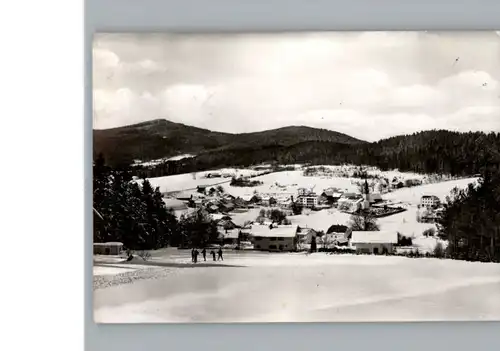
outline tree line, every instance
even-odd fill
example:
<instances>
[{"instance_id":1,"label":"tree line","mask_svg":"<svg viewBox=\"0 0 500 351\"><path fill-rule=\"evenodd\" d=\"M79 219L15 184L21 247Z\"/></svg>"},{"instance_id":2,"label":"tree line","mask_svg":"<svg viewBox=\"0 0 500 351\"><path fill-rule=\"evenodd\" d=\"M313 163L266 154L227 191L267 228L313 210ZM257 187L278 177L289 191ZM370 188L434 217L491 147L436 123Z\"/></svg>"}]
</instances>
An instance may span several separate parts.
<instances>
[{"instance_id":1,"label":"tree line","mask_svg":"<svg viewBox=\"0 0 500 351\"><path fill-rule=\"evenodd\" d=\"M447 200L444 213L439 223L440 236L448 241L447 254L452 258L476 261L489 261L500 262L500 175L497 170L485 170L482 177L477 185L471 184L465 189L455 189Z\"/></svg>"},{"instance_id":2,"label":"tree line","mask_svg":"<svg viewBox=\"0 0 500 351\"><path fill-rule=\"evenodd\" d=\"M202 153L192 158L165 162L153 167L136 167L134 171L147 177L155 177L195 172L224 167L247 167L263 163L288 164L326 164L335 165L350 164L375 166L383 170L398 169L402 171L430 174L448 174L454 176L470 176L480 173L486 168L493 168L499 171L500 157L500 134L476 132L462 133L439 130L435 130L388 138L375 143L347 144L325 141L307 141L289 145L260 145L240 147Z\"/></svg>"},{"instance_id":3,"label":"tree line","mask_svg":"<svg viewBox=\"0 0 500 351\"><path fill-rule=\"evenodd\" d=\"M122 242L127 249L134 250L149 250L163 248L169 246L182 246L199 247L218 240L217 224L208 215L201 211L189 216L181 216L179 221L171 209L167 209L158 186L154 190L147 178L142 179L141 185L133 179L133 173L130 167L111 167L106 164L103 156L99 155L96 159L93 166L93 198L94 220L93 224L94 236L94 242Z\"/></svg>"}]
</instances>

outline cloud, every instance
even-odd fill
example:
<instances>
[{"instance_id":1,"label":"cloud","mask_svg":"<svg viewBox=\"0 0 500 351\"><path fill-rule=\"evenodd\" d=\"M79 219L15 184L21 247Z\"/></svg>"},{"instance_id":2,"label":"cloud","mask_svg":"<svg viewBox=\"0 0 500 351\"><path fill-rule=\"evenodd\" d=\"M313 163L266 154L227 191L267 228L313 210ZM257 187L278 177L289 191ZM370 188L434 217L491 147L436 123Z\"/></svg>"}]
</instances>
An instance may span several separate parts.
<instances>
[{"instance_id":1,"label":"cloud","mask_svg":"<svg viewBox=\"0 0 500 351\"><path fill-rule=\"evenodd\" d=\"M500 40L496 32L443 33L427 32L396 32L330 33L317 33L196 35L139 34L110 34L97 37L94 46L94 124L96 128L106 128L159 118L226 132L247 132L292 125L307 125L335 130L368 140L426 129L443 128L465 131L470 130L500 131L500 65Z\"/></svg>"}]
</instances>

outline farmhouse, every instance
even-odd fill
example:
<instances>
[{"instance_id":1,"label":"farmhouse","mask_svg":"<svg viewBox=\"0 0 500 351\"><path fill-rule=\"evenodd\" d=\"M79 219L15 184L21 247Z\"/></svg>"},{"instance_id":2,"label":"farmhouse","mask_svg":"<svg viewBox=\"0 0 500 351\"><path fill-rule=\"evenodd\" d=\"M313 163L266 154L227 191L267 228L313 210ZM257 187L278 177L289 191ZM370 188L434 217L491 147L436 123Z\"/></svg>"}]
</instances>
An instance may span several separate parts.
<instances>
[{"instance_id":1,"label":"farmhouse","mask_svg":"<svg viewBox=\"0 0 500 351\"><path fill-rule=\"evenodd\" d=\"M421 199L421 205L425 207L436 207L440 206L440 200L437 196L433 195L423 195Z\"/></svg>"},{"instance_id":2,"label":"farmhouse","mask_svg":"<svg viewBox=\"0 0 500 351\"><path fill-rule=\"evenodd\" d=\"M278 226L254 225L251 230L252 236L252 241L255 249L265 251L295 251L297 243L296 237L297 231L297 226Z\"/></svg>"},{"instance_id":3,"label":"farmhouse","mask_svg":"<svg viewBox=\"0 0 500 351\"><path fill-rule=\"evenodd\" d=\"M353 231L351 238L351 245L355 247L358 253L381 254L389 253L393 252L394 245L398 243L398 237L397 232L393 231Z\"/></svg>"},{"instance_id":4,"label":"farmhouse","mask_svg":"<svg viewBox=\"0 0 500 351\"><path fill-rule=\"evenodd\" d=\"M316 238L317 237L317 233L314 229L310 228L307 228L297 227L297 240L299 243L306 244L311 244L312 238Z\"/></svg>"},{"instance_id":5,"label":"farmhouse","mask_svg":"<svg viewBox=\"0 0 500 351\"><path fill-rule=\"evenodd\" d=\"M342 194L343 193L338 192L335 188L327 188L322 192L321 196L326 199L327 203L335 203L341 198Z\"/></svg>"},{"instance_id":6,"label":"farmhouse","mask_svg":"<svg viewBox=\"0 0 500 351\"><path fill-rule=\"evenodd\" d=\"M94 243L94 246L93 253L97 255L119 255L123 250L123 243L119 242L107 242L105 243Z\"/></svg>"}]
</instances>

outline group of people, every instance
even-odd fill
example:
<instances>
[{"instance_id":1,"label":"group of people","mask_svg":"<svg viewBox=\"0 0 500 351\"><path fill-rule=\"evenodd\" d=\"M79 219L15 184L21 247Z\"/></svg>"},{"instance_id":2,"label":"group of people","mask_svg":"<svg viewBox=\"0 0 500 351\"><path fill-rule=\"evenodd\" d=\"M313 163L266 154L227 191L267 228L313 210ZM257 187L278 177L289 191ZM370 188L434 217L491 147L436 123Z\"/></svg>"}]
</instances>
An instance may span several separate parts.
<instances>
[{"instance_id":1,"label":"group of people","mask_svg":"<svg viewBox=\"0 0 500 351\"><path fill-rule=\"evenodd\" d=\"M209 251L213 258L213 261L223 260L223 252L221 247L219 247L217 254L217 260L216 257L216 252L213 250ZM192 261L193 263L197 263L198 259L198 256L200 253L196 248L191 249ZM207 251L204 247L201 252L204 261L206 261L206 255Z\"/></svg>"}]
</instances>

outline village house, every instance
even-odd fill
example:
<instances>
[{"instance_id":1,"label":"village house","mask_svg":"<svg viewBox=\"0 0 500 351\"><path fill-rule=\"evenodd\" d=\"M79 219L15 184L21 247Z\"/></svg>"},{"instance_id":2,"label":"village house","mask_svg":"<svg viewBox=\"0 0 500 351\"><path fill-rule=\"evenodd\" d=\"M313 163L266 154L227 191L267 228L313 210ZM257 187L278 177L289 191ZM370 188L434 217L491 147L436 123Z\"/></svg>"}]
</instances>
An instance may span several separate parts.
<instances>
[{"instance_id":1,"label":"village house","mask_svg":"<svg viewBox=\"0 0 500 351\"><path fill-rule=\"evenodd\" d=\"M305 227L299 227L301 226L297 227L297 242L301 244L311 244L312 240L312 238L316 238L317 237L317 233L314 229Z\"/></svg>"},{"instance_id":2,"label":"village house","mask_svg":"<svg viewBox=\"0 0 500 351\"><path fill-rule=\"evenodd\" d=\"M216 219L218 230L220 232L224 232L225 230L229 230L237 228L239 228L239 226L234 223L228 216L223 216L222 218L218 219ZM214 218L214 216L211 217Z\"/></svg>"},{"instance_id":3,"label":"village house","mask_svg":"<svg viewBox=\"0 0 500 351\"><path fill-rule=\"evenodd\" d=\"M348 244L348 240L350 232L349 228L344 225L331 225L328 229L325 235L323 236L321 241L324 247L337 246L343 246Z\"/></svg>"},{"instance_id":4,"label":"village house","mask_svg":"<svg viewBox=\"0 0 500 351\"><path fill-rule=\"evenodd\" d=\"M396 231L352 231L351 237L350 244L355 247L357 253L376 254L380 254L393 253L394 247L398 242L398 235Z\"/></svg>"},{"instance_id":5,"label":"village house","mask_svg":"<svg viewBox=\"0 0 500 351\"><path fill-rule=\"evenodd\" d=\"M354 212L361 208L365 200L361 194L351 193L344 193L341 197L337 202L337 206L339 210L342 210L350 212Z\"/></svg>"},{"instance_id":6,"label":"village house","mask_svg":"<svg viewBox=\"0 0 500 351\"><path fill-rule=\"evenodd\" d=\"M286 197L288 198L282 198L278 199L278 206L283 209L287 209L291 208L292 202L291 197Z\"/></svg>"},{"instance_id":7,"label":"village house","mask_svg":"<svg viewBox=\"0 0 500 351\"><path fill-rule=\"evenodd\" d=\"M341 198L342 194L341 192L337 191L337 189L333 188L327 188L326 190L325 188L320 196L327 200L325 201L330 204L334 204L335 203ZM320 202L322 202L322 200L320 197Z\"/></svg>"},{"instance_id":8,"label":"village house","mask_svg":"<svg viewBox=\"0 0 500 351\"><path fill-rule=\"evenodd\" d=\"M230 245L234 246L238 244L238 240L240 232L240 228L235 228L233 229L228 229L220 231L219 232L219 239L222 241L223 245Z\"/></svg>"},{"instance_id":9,"label":"village house","mask_svg":"<svg viewBox=\"0 0 500 351\"><path fill-rule=\"evenodd\" d=\"M255 250L270 251L295 251L297 247L297 241L296 237L297 233L297 226L254 225L251 230L252 242Z\"/></svg>"},{"instance_id":10,"label":"village house","mask_svg":"<svg viewBox=\"0 0 500 351\"><path fill-rule=\"evenodd\" d=\"M440 206L441 203L439 198L437 196L433 195L426 195L422 196L420 204L421 204L421 206L429 208L434 208Z\"/></svg>"}]
</instances>

